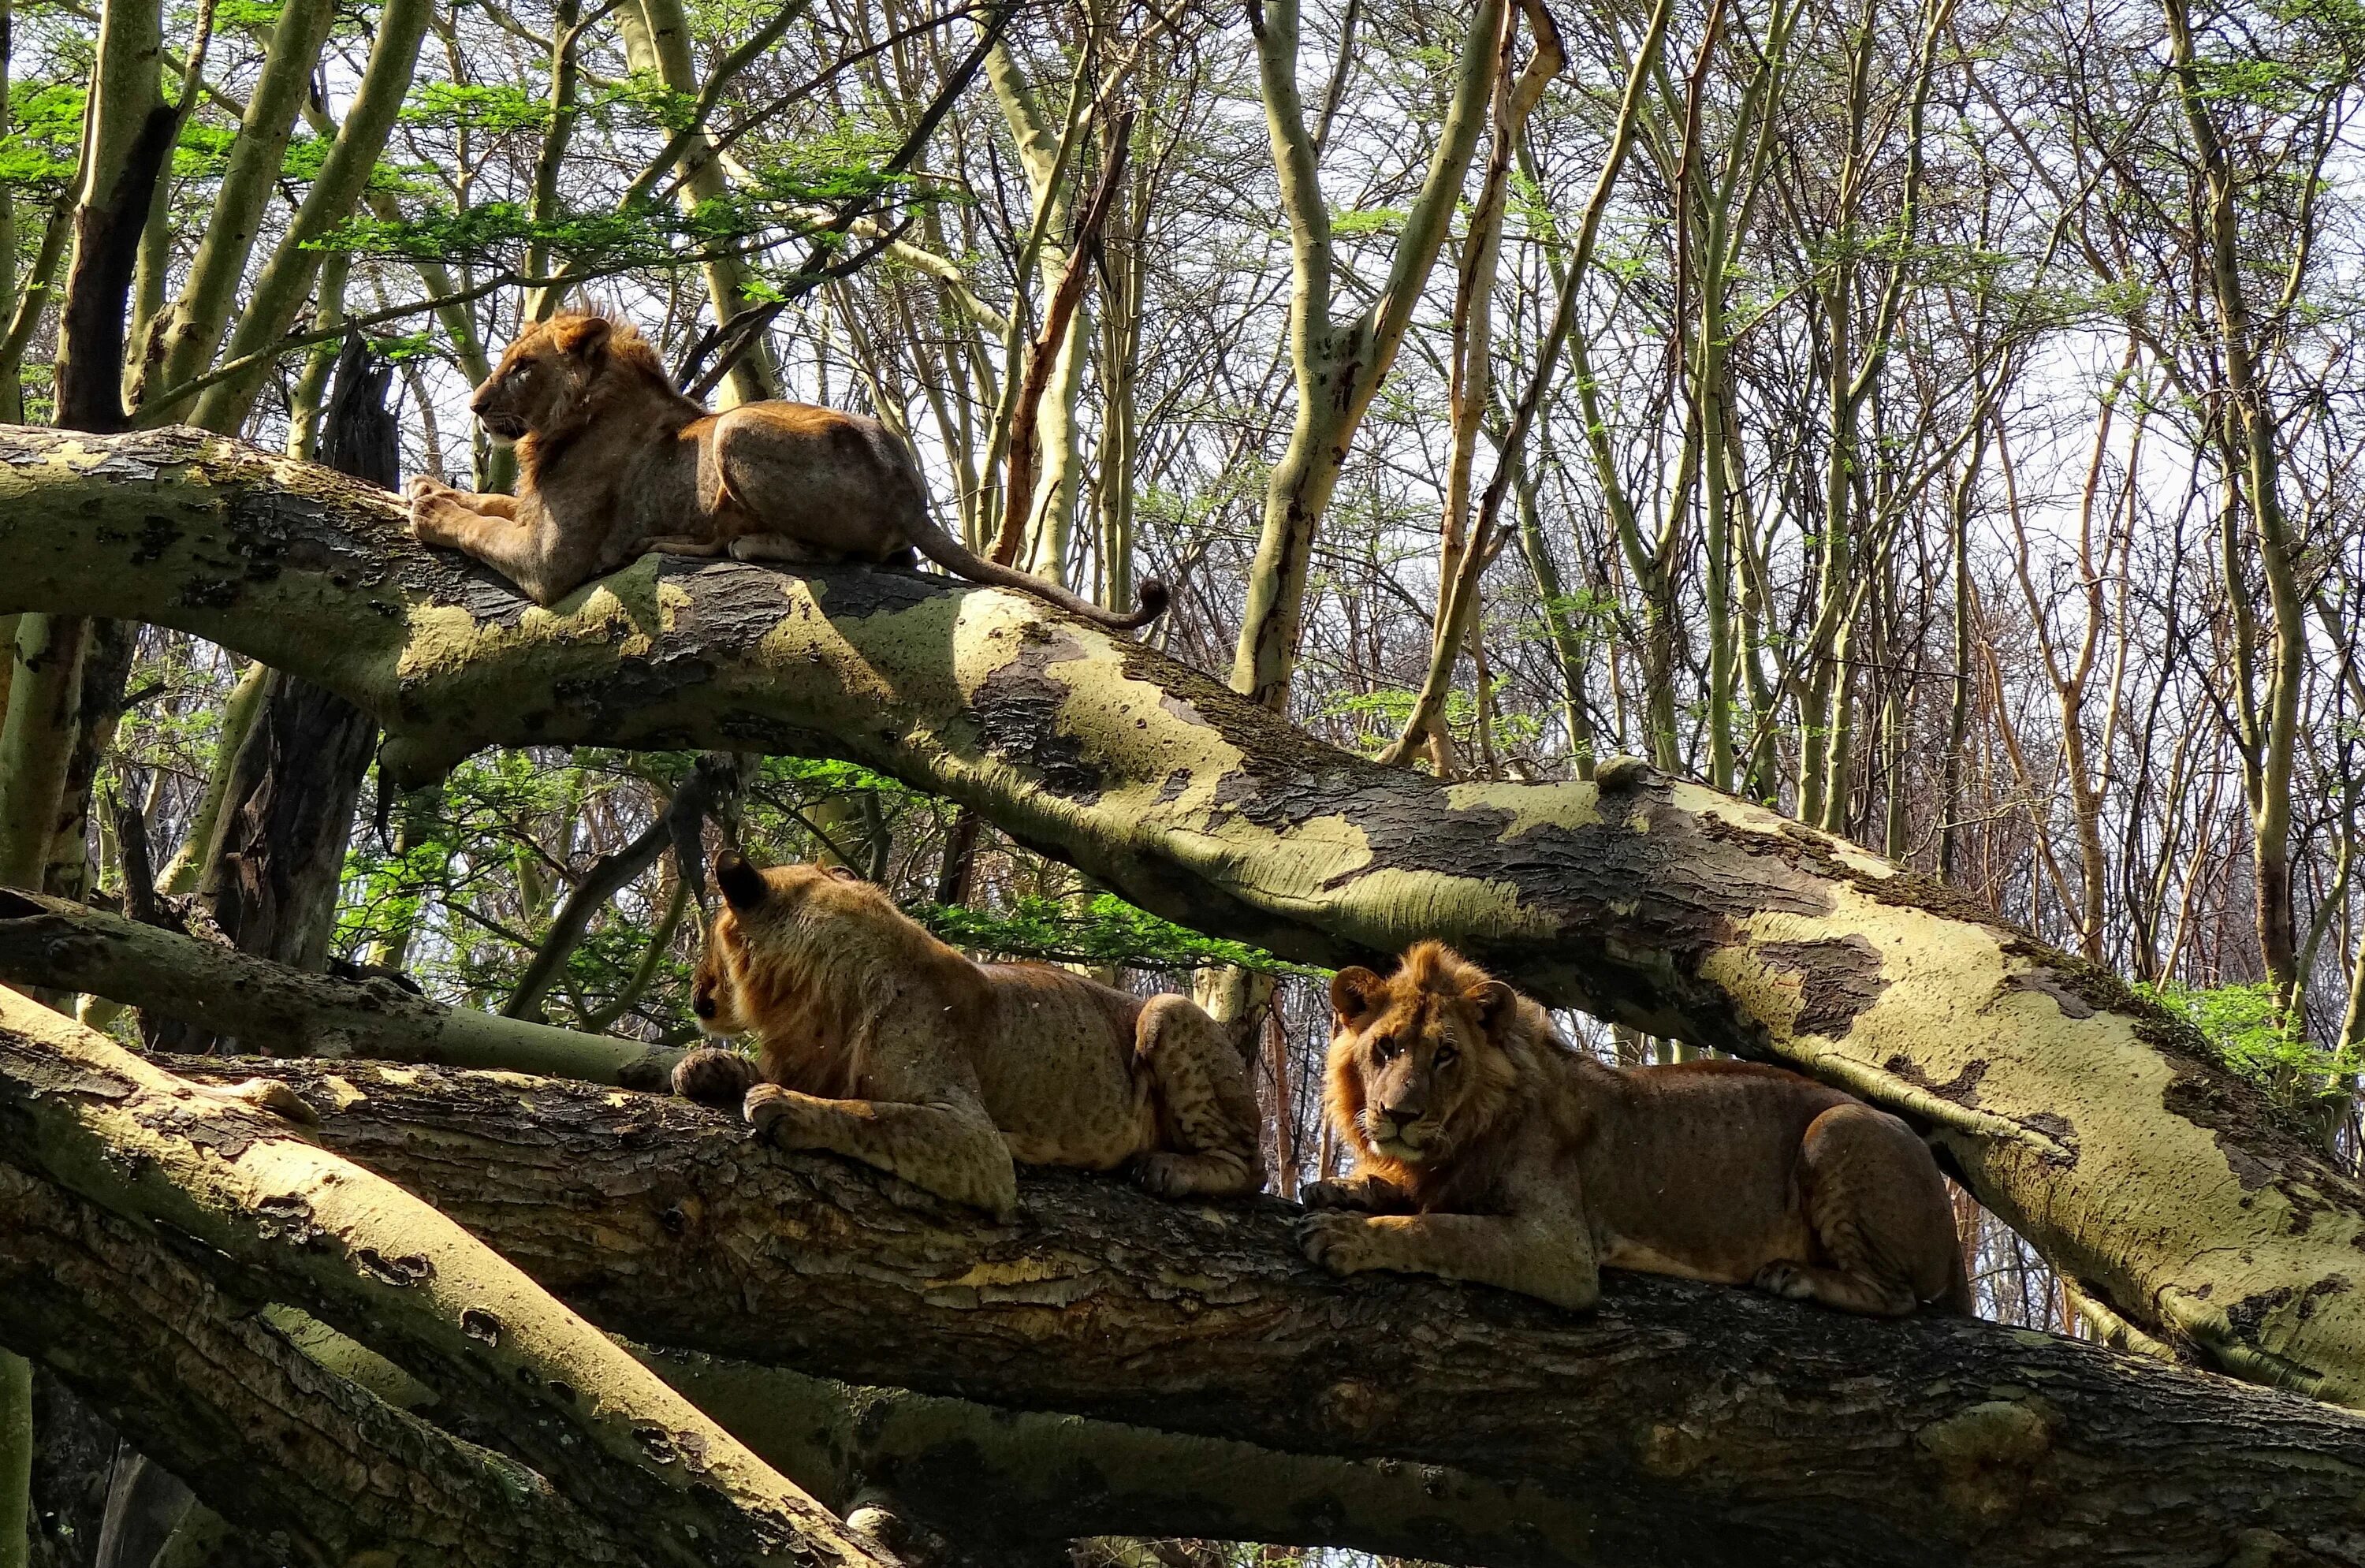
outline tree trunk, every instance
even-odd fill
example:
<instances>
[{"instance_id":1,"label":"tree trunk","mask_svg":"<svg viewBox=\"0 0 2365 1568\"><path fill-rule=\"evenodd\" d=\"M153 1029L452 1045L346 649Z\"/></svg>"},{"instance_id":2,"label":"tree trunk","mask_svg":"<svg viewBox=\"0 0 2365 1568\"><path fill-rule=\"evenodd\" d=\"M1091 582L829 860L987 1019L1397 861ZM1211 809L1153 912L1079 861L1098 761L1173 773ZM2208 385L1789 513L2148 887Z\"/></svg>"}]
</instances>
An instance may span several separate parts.
<instances>
[{"instance_id":1,"label":"tree trunk","mask_svg":"<svg viewBox=\"0 0 2365 1568\"><path fill-rule=\"evenodd\" d=\"M749 1141L738 1121L683 1102L506 1076L300 1062L236 1064L294 1086L319 1115L322 1145L429 1199L594 1321L629 1337L989 1405L1050 1410L1291 1453L1406 1461L1406 1481L1425 1489L1432 1464L1512 1488L1487 1500L1440 1476L1427 1555L1497 1562L1779 1562L2072 1563L2222 1562L2261 1530L2282 1537L2292 1562L2348 1560L2365 1550L2365 1528L2349 1510L2365 1455L2365 1417L2064 1338L1948 1318L1867 1321L1726 1288L1613 1274L1604 1308L1582 1317L1492 1289L1377 1274L1336 1281L1303 1260L1283 1203L1165 1204L1105 1176L1030 1171L1020 1221L1003 1226L832 1156L783 1153ZM1351 1539L1352 1515L1304 1518L1297 1540ZM1114 1493L1147 1484L1112 1448L1098 1477ZM1492 1547L1452 1538L1501 1505ZM1510 1519L1527 1527L1526 1549L1503 1550Z\"/></svg>"},{"instance_id":2,"label":"tree trunk","mask_svg":"<svg viewBox=\"0 0 2365 1568\"><path fill-rule=\"evenodd\" d=\"M1541 997L1652 1033L1799 1067L1926 1126L1964 1181L2067 1274L2135 1325L2240 1375L2365 1402L2365 1294L2352 1288L2365 1195L2215 1058L2195 1032L2107 975L2001 924L1984 908L1844 843L1701 788L1634 774L1618 783L1445 785L1330 749L1201 674L1019 596L902 572L845 568L798 577L757 567L648 557L540 615L483 567L410 542L398 501L334 475L187 431L151 431L106 442L17 429L0 442L0 607L141 618L194 633L318 680L378 715L414 777L491 743L721 747L845 757L947 795L1163 916L1311 961L1367 961L1424 935L1446 938Z\"/></svg>"},{"instance_id":3,"label":"tree trunk","mask_svg":"<svg viewBox=\"0 0 2365 1568\"><path fill-rule=\"evenodd\" d=\"M201 890L219 926L242 950L312 970L325 965L353 816L378 734L375 720L344 698L275 669L266 678L256 718L232 758L221 810L226 813ZM392 368L372 354L358 333L345 340L322 424L321 460L330 467L388 490L399 481L398 431L387 402Z\"/></svg>"}]
</instances>

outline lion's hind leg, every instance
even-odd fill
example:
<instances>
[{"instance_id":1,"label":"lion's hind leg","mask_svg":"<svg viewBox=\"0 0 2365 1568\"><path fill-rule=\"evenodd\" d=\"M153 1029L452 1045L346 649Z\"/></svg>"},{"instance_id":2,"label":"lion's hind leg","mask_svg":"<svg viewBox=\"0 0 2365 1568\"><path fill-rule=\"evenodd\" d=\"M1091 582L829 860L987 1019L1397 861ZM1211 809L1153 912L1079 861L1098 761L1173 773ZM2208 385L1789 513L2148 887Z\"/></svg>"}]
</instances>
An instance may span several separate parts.
<instances>
[{"instance_id":1,"label":"lion's hind leg","mask_svg":"<svg viewBox=\"0 0 2365 1568\"><path fill-rule=\"evenodd\" d=\"M1185 997L1168 994L1152 999L1143 1008L1135 1032L1138 1070L1147 1072L1171 1146L1141 1154L1135 1166L1136 1178L1149 1190L1165 1197L1243 1195L1260 1191L1264 1180L1260 1144L1261 1120L1239 1060L1211 1018Z\"/></svg>"},{"instance_id":2,"label":"lion's hind leg","mask_svg":"<svg viewBox=\"0 0 2365 1568\"><path fill-rule=\"evenodd\" d=\"M1952 1216L1937 1170L1925 1147L1902 1123L1868 1106L1852 1103L1832 1107L1810 1123L1801 1145L1801 1170L1807 1218L1828 1265L1785 1260L1765 1265L1753 1281L1757 1288L1793 1299L1814 1300L1837 1309L1871 1316L1905 1316L1943 1292L1949 1280L1954 1242Z\"/></svg>"}]
</instances>

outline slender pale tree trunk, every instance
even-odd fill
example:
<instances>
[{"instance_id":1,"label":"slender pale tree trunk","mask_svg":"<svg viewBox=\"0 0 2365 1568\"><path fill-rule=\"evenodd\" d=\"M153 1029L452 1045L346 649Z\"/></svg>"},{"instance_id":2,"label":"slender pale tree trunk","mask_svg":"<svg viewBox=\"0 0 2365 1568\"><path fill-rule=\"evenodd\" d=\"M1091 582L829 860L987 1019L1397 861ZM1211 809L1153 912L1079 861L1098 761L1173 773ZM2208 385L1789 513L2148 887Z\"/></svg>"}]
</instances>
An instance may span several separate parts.
<instances>
[{"instance_id":1,"label":"slender pale tree trunk","mask_svg":"<svg viewBox=\"0 0 2365 1568\"><path fill-rule=\"evenodd\" d=\"M626 0L619 13L630 63L635 72L655 72L669 91L693 99L703 87L691 53L689 28L681 0ZM782 383L777 358L768 336L758 333L734 364L718 394L723 407L782 397ZM677 165L682 181L677 196L685 212L728 194L729 179L712 136L701 129ZM748 288L753 275L746 262L735 257L715 257L701 268L716 325L722 327L757 303Z\"/></svg>"},{"instance_id":2,"label":"slender pale tree trunk","mask_svg":"<svg viewBox=\"0 0 2365 1568\"><path fill-rule=\"evenodd\" d=\"M1296 80L1300 24L1298 0L1273 0L1250 12L1268 129L1293 251L1289 348L1297 400L1291 437L1268 479L1263 517L1232 675L1232 687L1270 710L1284 708L1298 648L1313 544L1356 429L1393 362L1448 229L1484 124L1503 22L1504 0L1478 0L1460 55L1453 94L1420 192L1409 210L1380 297L1351 321L1334 321L1332 235L1317 166L1318 151L1306 125Z\"/></svg>"},{"instance_id":3,"label":"slender pale tree trunk","mask_svg":"<svg viewBox=\"0 0 2365 1568\"><path fill-rule=\"evenodd\" d=\"M1863 464L1861 417L1884 372L1904 296L1919 220L1927 103L1935 77L1937 50L1952 14L1954 0L1926 0L1905 114L1905 161L1896 231L1883 289L1859 339L1855 316L1861 206L1875 172L1867 141L1870 70L1876 49L1877 8L1868 4L1857 18L1849 55L1848 132L1837 200L1841 214L1831 274L1820 289L1829 361L1828 444L1816 621L1810 641L1810 667L1800 739L1799 815L1833 834L1845 832L1850 812L1854 737L1852 647L1863 603L1855 577L1871 563L1859 560L1855 492Z\"/></svg>"},{"instance_id":4,"label":"slender pale tree trunk","mask_svg":"<svg viewBox=\"0 0 2365 1568\"><path fill-rule=\"evenodd\" d=\"M197 398L189 422L225 433L241 429L270 368L271 353L310 296L324 256L310 245L353 212L380 156L409 84L433 0L387 0L376 19L375 38L361 83L320 170L275 252L256 278L224 352L224 364L241 361L246 367L208 386Z\"/></svg>"},{"instance_id":5,"label":"slender pale tree trunk","mask_svg":"<svg viewBox=\"0 0 2365 1568\"><path fill-rule=\"evenodd\" d=\"M1550 15L1537 6L1530 11L1536 48L1529 65L1514 78L1512 65L1518 13L1505 11L1492 109L1495 129L1490 154L1460 260L1449 371L1452 441L1440 541L1439 589L1428 668L1403 733L1381 759L1399 763L1426 741L1440 775L1450 773L1452 744L1443 720L1454 667L1479 612L1480 577L1502 542L1499 519L1509 478L1545 397L1568 329L1569 310L1557 309L1527 391L1497 457L1497 470L1473 530L1471 509L1473 471L1481 423L1490 398L1493 297L1497 278L1509 173L1528 118L1566 58ZM1485 698L1482 689L1479 709L1482 740L1485 737Z\"/></svg>"},{"instance_id":6,"label":"slender pale tree trunk","mask_svg":"<svg viewBox=\"0 0 2365 1568\"><path fill-rule=\"evenodd\" d=\"M133 343L130 406L155 418L171 420L186 413L193 400L185 397L151 409L144 408L150 394L181 385L200 374L212 360L249 263L267 202L279 183L286 151L337 9L332 0L293 0L280 12L207 221L178 297ZM202 91L194 81L184 92Z\"/></svg>"},{"instance_id":7,"label":"slender pale tree trunk","mask_svg":"<svg viewBox=\"0 0 2365 1568\"><path fill-rule=\"evenodd\" d=\"M2263 966L2286 1011L2295 1005L2299 983L2290 847L2292 778L2300 719L2300 700L2308 668L2304 596L2297 579L2294 542L2281 496L2280 424L2258 362L2258 340L2244 286L2236 174L2209 107L2212 91L2198 62L2186 0L2163 0L2171 72L2202 176L2201 220L2225 382L2224 447L2229 461L2229 481L2247 503L2258 567L2267 590L2272 626L2263 701L2256 693L2253 667L2240 670L2236 711L2245 734L2246 778L2252 824L2256 928ZM2246 652L2258 646L2245 575L2240 570L2233 506L2225 514L2226 591L2236 602ZM2303 281L2294 263L2285 304Z\"/></svg>"}]
</instances>

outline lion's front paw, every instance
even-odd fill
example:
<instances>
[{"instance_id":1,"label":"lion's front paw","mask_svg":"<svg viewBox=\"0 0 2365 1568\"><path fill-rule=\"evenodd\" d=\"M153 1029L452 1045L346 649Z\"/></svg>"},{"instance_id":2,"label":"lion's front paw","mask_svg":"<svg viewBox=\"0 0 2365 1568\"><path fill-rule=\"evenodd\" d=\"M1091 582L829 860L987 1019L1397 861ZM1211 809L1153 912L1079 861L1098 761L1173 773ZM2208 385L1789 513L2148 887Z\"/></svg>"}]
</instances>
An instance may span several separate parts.
<instances>
[{"instance_id":1,"label":"lion's front paw","mask_svg":"<svg viewBox=\"0 0 2365 1568\"><path fill-rule=\"evenodd\" d=\"M675 1094L721 1110L744 1104L744 1097L756 1078L754 1065L734 1050L713 1047L703 1047L691 1050L675 1066L670 1080Z\"/></svg>"},{"instance_id":2,"label":"lion's front paw","mask_svg":"<svg viewBox=\"0 0 2365 1568\"><path fill-rule=\"evenodd\" d=\"M1154 1152L1141 1157L1133 1167L1132 1174L1136 1182L1148 1192L1163 1198L1179 1198L1190 1195L1196 1191L1186 1159L1169 1153Z\"/></svg>"},{"instance_id":3,"label":"lion's front paw","mask_svg":"<svg viewBox=\"0 0 2365 1568\"><path fill-rule=\"evenodd\" d=\"M1387 1206L1384 1193L1372 1182L1365 1180L1326 1181L1311 1182L1300 1190L1300 1200L1307 1209L1377 1213Z\"/></svg>"},{"instance_id":4,"label":"lion's front paw","mask_svg":"<svg viewBox=\"0 0 2365 1568\"><path fill-rule=\"evenodd\" d=\"M1310 1260L1337 1274L1350 1274L1380 1266L1375 1255L1370 1221L1351 1213L1316 1212L1304 1215L1295 1224L1295 1236L1302 1249Z\"/></svg>"},{"instance_id":5,"label":"lion's front paw","mask_svg":"<svg viewBox=\"0 0 2365 1568\"><path fill-rule=\"evenodd\" d=\"M803 1147L797 1134L802 1123L802 1109L797 1095L777 1084L758 1081L746 1091L743 1103L743 1115L750 1125L757 1139L768 1139L790 1148Z\"/></svg>"},{"instance_id":6,"label":"lion's front paw","mask_svg":"<svg viewBox=\"0 0 2365 1568\"><path fill-rule=\"evenodd\" d=\"M450 488L441 481L423 473L410 476L406 482L402 492L407 498L416 501Z\"/></svg>"},{"instance_id":7,"label":"lion's front paw","mask_svg":"<svg viewBox=\"0 0 2365 1568\"><path fill-rule=\"evenodd\" d=\"M1763 1266L1753 1278L1752 1284L1755 1289L1792 1300L1810 1300L1813 1293L1798 1265L1786 1261L1777 1261Z\"/></svg>"}]
</instances>

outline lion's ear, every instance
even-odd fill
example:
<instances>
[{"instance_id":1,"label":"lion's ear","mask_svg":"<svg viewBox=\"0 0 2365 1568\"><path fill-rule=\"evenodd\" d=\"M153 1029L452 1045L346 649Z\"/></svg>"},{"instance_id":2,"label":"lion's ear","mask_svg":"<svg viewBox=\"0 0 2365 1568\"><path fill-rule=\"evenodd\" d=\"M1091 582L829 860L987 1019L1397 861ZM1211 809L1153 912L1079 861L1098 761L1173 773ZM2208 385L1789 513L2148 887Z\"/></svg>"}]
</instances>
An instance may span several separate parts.
<instances>
[{"instance_id":1,"label":"lion's ear","mask_svg":"<svg viewBox=\"0 0 2365 1568\"><path fill-rule=\"evenodd\" d=\"M604 358L613 330L611 322L603 317L585 316L567 319L557 331L558 347L564 352L582 361L588 366L596 369Z\"/></svg>"},{"instance_id":2,"label":"lion's ear","mask_svg":"<svg viewBox=\"0 0 2365 1568\"><path fill-rule=\"evenodd\" d=\"M1481 1027L1490 1039L1498 1038L1517 1016L1519 994L1508 983L1495 980L1488 980L1468 991L1467 998L1477 1016Z\"/></svg>"},{"instance_id":3,"label":"lion's ear","mask_svg":"<svg viewBox=\"0 0 2365 1568\"><path fill-rule=\"evenodd\" d=\"M861 874L849 867L842 865L835 865L826 868L827 872L833 879L848 883L862 884L868 880Z\"/></svg>"},{"instance_id":4,"label":"lion's ear","mask_svg":"<svg viewBox=\"0 0 2365 1568\"><path fill-rule=\"evenodd\" d=\"M768 885L761 872L736 851L726 849L716 857L713 868L715 881L729 907L742 911L751 909L761 903L768 892Z\"/></svg>"},{"instance_id":5,"label":"lion's ear","mask_svg":"<svg viewBox=\"0 0 2365 1568\"><path fill-rule=\"evenodd\" d=\"M1353 1027L1378 1011L1385 995L1385 981L1373 970L1360 967L1350 967L1337 972L1330 985L1330 999L1335 1014L1342 1026Z\"/></svg>"}]
</instances>

